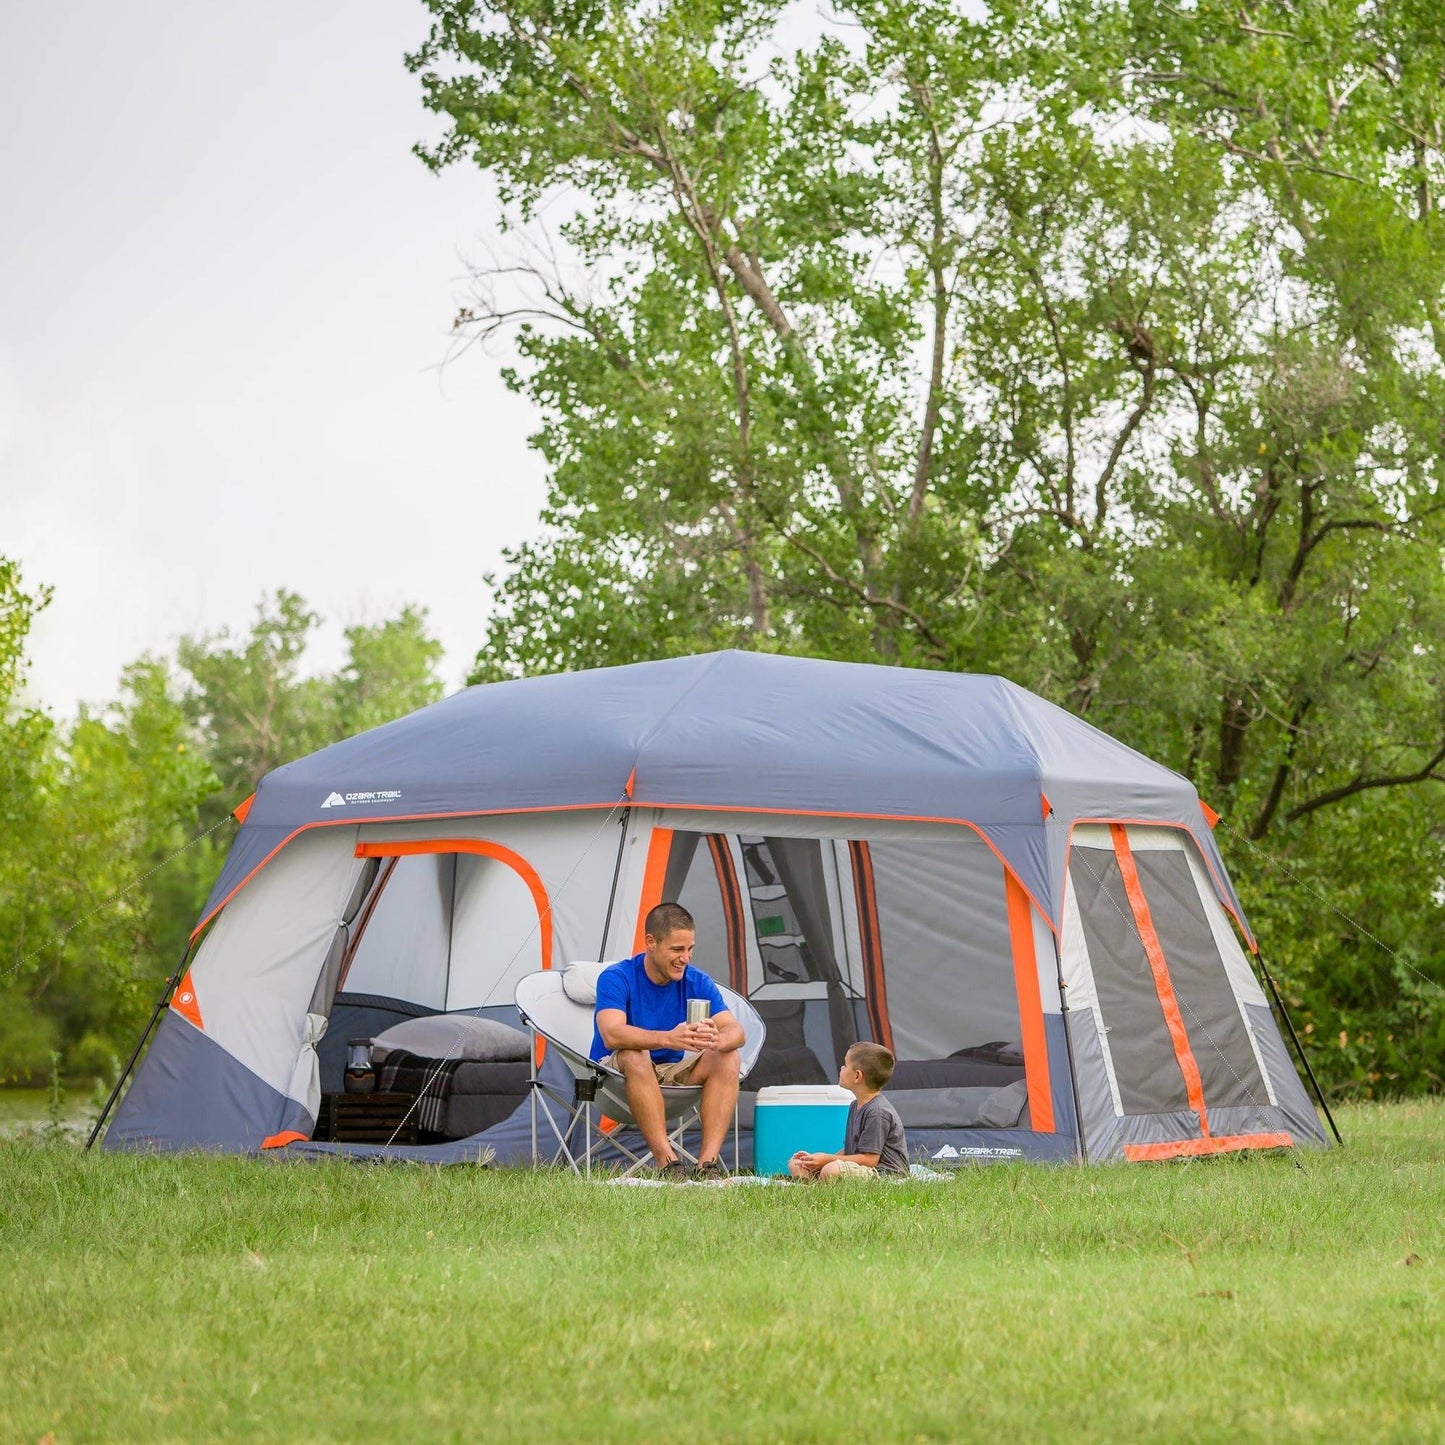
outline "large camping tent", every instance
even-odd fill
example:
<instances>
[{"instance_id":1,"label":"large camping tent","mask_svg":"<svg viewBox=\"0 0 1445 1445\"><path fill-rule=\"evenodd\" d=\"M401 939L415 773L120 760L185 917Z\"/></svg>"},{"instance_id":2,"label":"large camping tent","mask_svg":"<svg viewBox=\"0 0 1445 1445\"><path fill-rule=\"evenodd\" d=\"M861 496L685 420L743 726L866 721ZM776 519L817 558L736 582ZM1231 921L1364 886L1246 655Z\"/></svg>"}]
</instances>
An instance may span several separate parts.
<instances>
[{"instance_id":1,"label":"large camping tent","mask_svg":"<svg viewBox=\"0 0 1445 1445\"><path fill-rule=\"evenodd\" d=\"M750 999L768 1026L767 1046L747 1084L824 1082L854 1038L881 1040L899 1059L890 1090L916 1151L936 1160L1000 1157L1145 1159L1324 1140L1243 948L1253 943L1192 784L1005 679L727 652L473 687L423 710L278 769L262 780L197 928L195 952L106 1139L107 1148L251 1150L311 1136L321 1091L338 1089L344 1039L417 1015L474 1013L514 1023L513 988L526 972L633 952L648 908L678 898L698 919L697 964ZM474 1157L479 1142L517 1159L528 1149L527 1105L511 1098L506 1118L432 1157Z\"/></svg>"}]
</instances>

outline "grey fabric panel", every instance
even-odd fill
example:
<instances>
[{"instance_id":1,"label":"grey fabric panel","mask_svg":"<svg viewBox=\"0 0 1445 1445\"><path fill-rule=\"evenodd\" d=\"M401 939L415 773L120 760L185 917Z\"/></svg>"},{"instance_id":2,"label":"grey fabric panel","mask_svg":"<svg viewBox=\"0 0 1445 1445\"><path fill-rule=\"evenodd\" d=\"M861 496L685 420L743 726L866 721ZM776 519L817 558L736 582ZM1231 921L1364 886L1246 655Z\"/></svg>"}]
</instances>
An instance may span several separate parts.
<instances>
[{"instance_id":1,"label":"grey fabric panel","mask_svg":"<svg viewBox=\"0 0 1445 1445\"><path fill-rule=\"evenodd\" d=\"M907 1128L924 1127L972 1127L1015 1128L1022 1122L1027 1102L1027 1087L1022 1079L998 1088L971 1087L913 1090L888 1088L886 1096L891 1100Z\"/></svg>"},{"instance_id":2,"label":"grey fabric panel","mask_svg":"<svg viewBox=\"0 0 1445 1445\"><path fill-rule=\"evenodd\" d=\"M830 1084L835 1079L811 1050L805 1047L787 1047L773 1048L770 1043L763 1049L746 1082L750 1093L754 1093L764 1087L773 1086Z\"/></svg>"},{"instance_id":3,"label":"grey fabric panel","mask_svg":"<svg viewBox=\"0 0 1445 1445\"><path fill-rule=\"evenodd\" d=\"M1300 1137L1322 1145L1329 1144L1326 1133L1280 1030L1268 1005L1245 1005L1245 1012L1265 1062L1281 1113L1288 1122L1288 1127Z\"/></svg>"},{"instance_id":4,"label":"grey fabric panel","mask_svg":"<svg viewBox=\"0 0 1445 1445\"><path fill-rule=\"evenodd\" d=\"M1021 1035L1003 869L986 845L973 835L961 831L949 839L870 843L894 1052L901 1059L944 1058L960 1048L998 1040L1017 1041Z\"/></svg>"},{"instance_id":5,"label":"grey fabric panel","mask_svg":"<svg viewBox=\"0 0 1445 1445\"><path fill-rule=\"evenodd\" d=\"M342 986L349 993L373 992L406 999L439 1010L445 1009L456 864L455 854L423 854L400 857L359 941Z\"/></svg>"},{"instance_id":6,"label":"grey fabric panel","mask_svg":"<svg viewBox=\"0 0 1445 1445\"><path fill-rule=\"evenodd\" d=\"M129 1152L203 1150L222 1152L254 1152L265 1138L292 1127L308 1134L315 1125L303 1107L268 1085L195 1028L168 1009L103 1139L105 1149Z\"/></svg>"},{"instance_id":7,"label":"grey fabric panel","mask_svg":"<svg viewBox=\"0 0 1445 1445\"><path fill-rule=\"evenodd\" d=\"M718 983L731 987L725 913L711 848L704 841L704 834L676 832L669 858L669 880L673 879L673 865L677 863L679 872L685 859L687 866L681 885L670 892L665 891L665 899L678 901L693 915L695 924L695 948L693 962ZM664 888L674 886L670 880Z\"/></svg>"},{"instance_id":8,"label":"grey fabric panel","mask_svg":"<svg viewBox=\"0 0 1445 1445\"><path fill-rule=\"evenodd\" d=\"M1071 870L1094 981L1122 1106L1126 1114L1164 1113L1188 1106L1186 1087L1155 986L1153 975L1133 918L1116 858L1111 850L1075 846Z\"/></svg>"},{"instance_id":9,"label":"grey fabric panel","mask_svg":"<svg viewBox=\"0 0 1445 1445\"><path fill-rule=\"evenodd\" d=\"M380 860L374 858L367 861L359 873L350 896L342 909L342 920L317 980L317 984L308 1008L309 1013L329 1016L345 955L352 938L352 928L367 898L377 883L380 870Z\"/></svg>"},{"instance_id":10,"label":"grey fabric panel","mask_svg":"<svg viewBox=\"0 0 1445 1445\"><path fill-rule=\"evenodd\" d=\"M228 895L265 854L267 840L303 826L334 822L618 804L633 778L632 802L966 820L987 831L1024 884L1058 919L1050 869L1058 866L1040 827L1040 793L1046 791L1057 818L1124 817L1177 824L1192 831L1228 903L1237 908L1193 788L1185 779L1005 679L752 653L725 652L478 686L278 769L262 780L231 857L216 882L207 912Z\"/></svg>"},{"instance_id":11,"label":"grey fabric panel","mask_svg":"<svg viewBox=\"0 0 1445 1445\"><path fill-rule=\"evenodd\" d=\"M1219 1106L1269 1102L1239 1003L1219 954L1185 855L1174 851L1135 850L1133 856L1149 912L1158 936L1190 1046L1199 1069L1207 1115Z\"/></svg>"},{"instance_id":12,"label":"grey fabric panel","mask_svg":"<svg viewBox=\"0 0 1445 1445\"><path fill-rule=\"evenodd\" d=\"M951 1057L937 1060L902 1060L897 1062L890 1085L890 1089L1000 1088L1025 1078L1023 1067L961 1057Z\"/></svg>"},{"instance_id":13,"label":"grey fabric panel","mask_svg":"<svg viewBox=\"0 0 1445 1445\"><path fill-rule=\"evenodd\" d=\"M331 999L335 996L337 981L349 941L349 930L344 923L338 926L317 979L317 983L308 1007L308 1012L325 1016L329 1015Z\"/></svg>"},{"instance_id":14,"label":"grey fabric panel","mask_svg":"<svg viewBox=\"0 0 1445 1445\"><path fill-rule=\"evenodd\" d=\"M351 894L342 910L342 922L348 926L354 923L372 889L376 886L382 862L379 858L372 858L366 861L358 875Z\"/></svg>"},{"instance_id":15,"label":"grey fabric panel","mask_svg":"<svg viewBox=\"0 0 1445 1445\"><path fill-rule=\"evenodd\" d=\"M1091 1009L1071 1009L1065 1017L1073 1059L1073 1073L1077 1089L1076 1100L1082 1131L1083 1156L1091 1161L1101 1157L1115 1131L1118 1121L1101 1048L1096 1021Z\"/></svg>"},{"instance_id":16,"label":"grey fabric panel","mask_svg":"<svg viewBox=\"0 0 1445 1445\"><path fill-rule=\"evenodd\" d=\"M662 901L679 901L695 859L703 835L695 832L679 831L674 833L669 852L662 893Z\"/></svg>"},{"instance_id":17,"label":"grey fabric panel","mask_svg":"<svg viewBox=\"0 0 1445 1445\"><path fill-rule=\"evenodd\" d=\"M833 1028L833 1011L827 999L809 998L804 1001L803 1031L805 1044L819 1059L828 1073L830 1083L834 1079L847 1045L840 1052ZM856 1029L850 1029L853 1038L857 1038Z\"/></svg>"}]
</instances>

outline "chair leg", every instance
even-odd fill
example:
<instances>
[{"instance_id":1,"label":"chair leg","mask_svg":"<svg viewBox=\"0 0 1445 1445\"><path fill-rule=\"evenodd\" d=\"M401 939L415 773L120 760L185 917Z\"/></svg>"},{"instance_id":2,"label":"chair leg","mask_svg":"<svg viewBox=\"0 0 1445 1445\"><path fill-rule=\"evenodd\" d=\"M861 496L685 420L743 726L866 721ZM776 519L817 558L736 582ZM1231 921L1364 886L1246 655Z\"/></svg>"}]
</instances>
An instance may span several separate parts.
<instances>
[{"instance_id":1,"label":"chair leg","mask_svg":"<svg viewBox=\"0 0 1445 1445\"><path fill-rule=\"evenodd\" d=\"M558 1145L557 1150L546 1163L553 1167L563 1158L575 1173L581 1172L574 1150L572 1139L576 1129L583 1119L582 1111L573 1104L551 1090L539 1080L534 1093L534 1108L538 1106L535 1100L535 1092L543 1092L568 1114L566 1129L560 1128L550 1109L545 1112L547 1122Z\"/></svg>"}]
</instances>

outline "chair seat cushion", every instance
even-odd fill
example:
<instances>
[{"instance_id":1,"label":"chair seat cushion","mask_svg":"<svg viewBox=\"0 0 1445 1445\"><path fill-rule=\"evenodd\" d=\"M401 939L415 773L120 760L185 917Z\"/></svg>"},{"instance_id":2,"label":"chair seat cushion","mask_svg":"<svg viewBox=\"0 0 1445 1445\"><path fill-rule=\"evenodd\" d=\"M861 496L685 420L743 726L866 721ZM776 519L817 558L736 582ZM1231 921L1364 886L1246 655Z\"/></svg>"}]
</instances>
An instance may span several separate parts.
<instances>
[{"instance_id":1,"label":"chair seat cushion","mask_svg":"<svg viewBox=\"0 0 1445 1445\"><path fill-rule=\"evenodd\" d=\"M566 966L562 975L562 988L567 997L575 1003L591 1007L596 1003L598 977L611 964L604 962L576 962Z\"/></svg>"}]
</instances>

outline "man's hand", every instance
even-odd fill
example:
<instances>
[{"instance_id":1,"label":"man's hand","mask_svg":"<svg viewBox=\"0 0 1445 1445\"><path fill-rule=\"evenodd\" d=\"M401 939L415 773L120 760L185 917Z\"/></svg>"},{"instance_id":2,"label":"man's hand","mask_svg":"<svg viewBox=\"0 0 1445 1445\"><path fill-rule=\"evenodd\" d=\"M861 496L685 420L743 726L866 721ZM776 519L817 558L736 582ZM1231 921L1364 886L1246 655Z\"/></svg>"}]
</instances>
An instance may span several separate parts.
<instances>
[{"instance_id":1,"label":"man's hand","mask_svg":"<svg viewBox=\"0 0 1445 1445\"><path fill-rule=\"evenodd\" d=\"M815 1177L823 1164L829 1161L833 1156L824 1154L816 1154L798 1150L790 1159L790 1172L796 1176Z\"/></svg>"},{"instance_id":2,"label":"man's hand","mask_svg":"<svg viewBox=\"0 0 1445 1445\"><path fill-rule=\"evenodd\" d=\"M697 1023L682 1023L665 1035L665 1047L695 1053L699 1053L714 1049L718 1046L719 1036L716 1026L708 1019Z\"/></svg>"}]
</instances>

